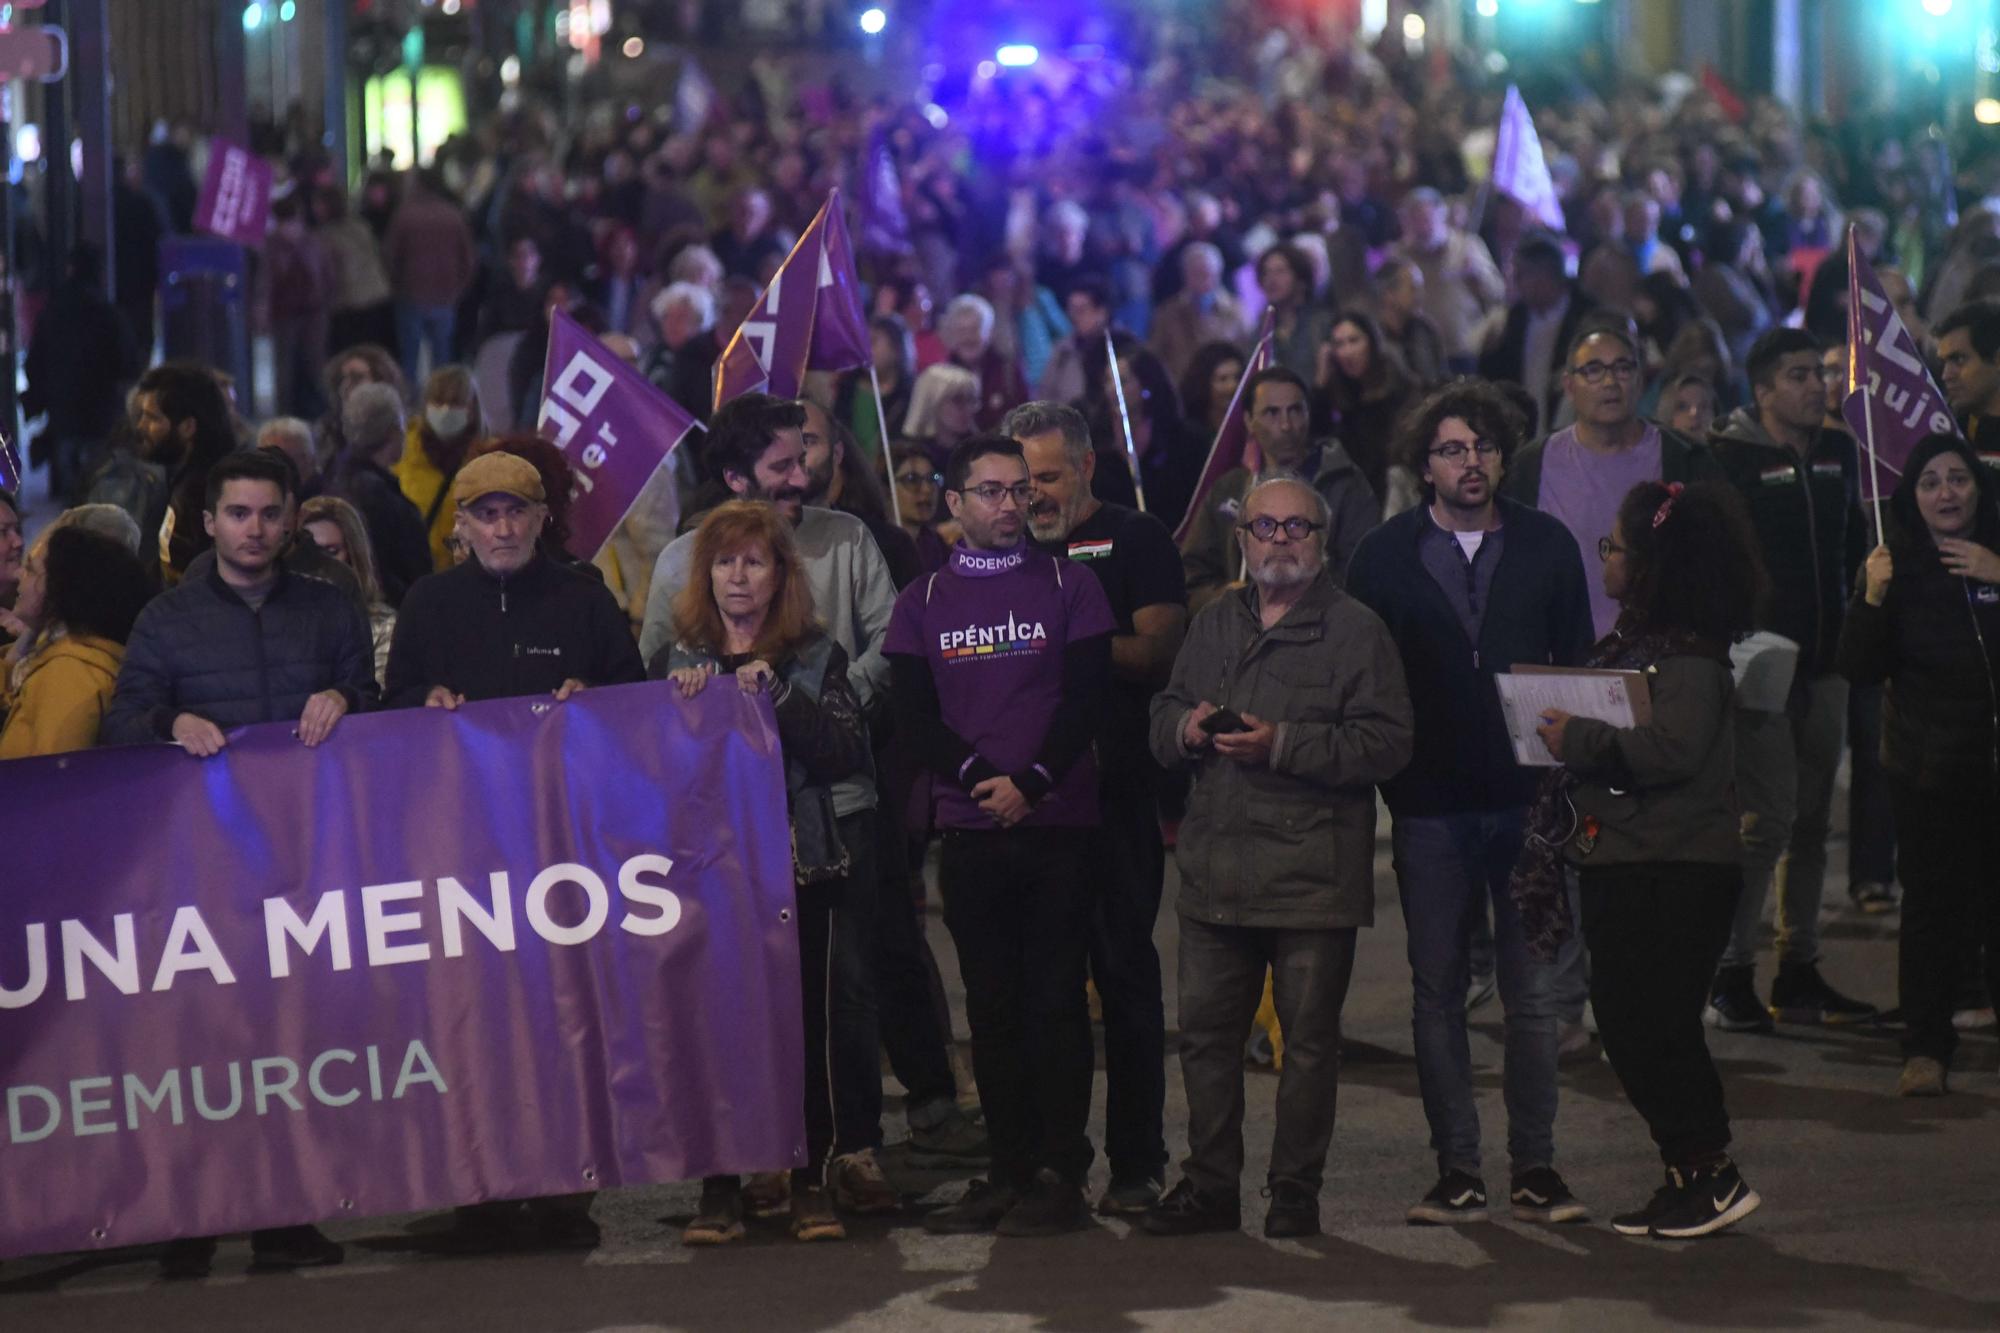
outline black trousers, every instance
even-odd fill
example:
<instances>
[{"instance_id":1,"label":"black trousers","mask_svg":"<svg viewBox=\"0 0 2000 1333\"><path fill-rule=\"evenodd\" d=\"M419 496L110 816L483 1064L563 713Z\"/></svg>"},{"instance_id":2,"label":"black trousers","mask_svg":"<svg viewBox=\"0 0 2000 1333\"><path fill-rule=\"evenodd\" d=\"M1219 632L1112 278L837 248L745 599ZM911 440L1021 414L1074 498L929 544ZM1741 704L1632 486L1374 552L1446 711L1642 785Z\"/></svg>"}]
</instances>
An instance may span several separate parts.
<instances>
[{"instance_id":1,"label":"black trousers","mask_svg":"<svg viewBox=\"0 0 2000 1333\"><path fill-rule=\"evenodd\" d=\"M1731 1137L1721 1080L1707 1049L1703 1015L1713 975L1728 938L1744 879L1739 865L1698 863L1649 863L1582 868L1579 873L1582 926L1592 959L1591 996L1605 1052L1631 1103L1645 1120L1665 1162L1672 1167L1698 1162L1725 1152Z\"/></svg>"},{"instance_id":2,"label":"black trousers","mask_svg":"<svg viewBox=\"0 0 2000 1333\"><path fill-rule=\"evenodd\" d=\"M1162 898L1165 864L1157 803L1150 789L1105 794L1100 834L1089 841L1088 871L1097 896L1089 937L1089 965L1102 1005L1107 1089L1104 1144L1113 1180L1122 1183L1162 1179L1168 1159L1164 1138L1165 1024L1161 967L1153 936Z\"/></svg>"},{"instance_id":3,"label":"black trousers","mask_svg":"<svg viewBox=\"0 0 2000 1333\"><path fill-rule=\"evenodd\" d=\"M1085 844L1096 830L1069 828L1020 828L990 831L944 830L940 869L945 922L957 949L966 991L974 1070L987 1122L995 1184L1020 1188L1044 1167L1081 1186L1094 1156L1087 1134L1094 1057L1085 992L1087 940L1094 899L1085 870Z\"/></svg>"},{"instance_id":4,"label":"black trousers","mask_svg":"<svg viewBox=\"0 0 2000 1333\"><path fill-rule=\"evenodd\" d=\"M874 903L873 966L881 1042L896 1078L906 1090L906 1106L913 1108L956 1099L956 1083L948 1057L949 1029L935 1000L937 969L916 908L915 886L903 822L890 797L884 793L877 810L876 864L880 873ZM920 857L913 874L922 875Z\"/></svg>"},{"instance_id":5,"label":"black trousers","mask_svg":"<svg viewBox=\"0 0 2000 1333\"><path fill-rule=\"evenodd\" d=\"M1896 833L1888 778L1880 761L1882 694L1880 686L1851 686L1848 709L1848 735L1850 751L1849 819L1849 883L1868 882L1887 884L1895 878Z\"/></svg>"},{"instance_id":6,"label":"black trousers","mask_svg":"<svg viewBox=\"0 0 2000 1333\"><path fill-rule=\"evenodd\" d=\"M1918 789L1892 777L1889 783L1896 824L1898 876L1904 888L1899 946L1899 999L1907 1026L1902 1048L1906 1057L1927 1056L1949 1064L1958 1040L1952 1022L1967 951L1984 942L1988 994L2000 994L2000 891L2000 801Z\"/></svg>"}]
</instances>

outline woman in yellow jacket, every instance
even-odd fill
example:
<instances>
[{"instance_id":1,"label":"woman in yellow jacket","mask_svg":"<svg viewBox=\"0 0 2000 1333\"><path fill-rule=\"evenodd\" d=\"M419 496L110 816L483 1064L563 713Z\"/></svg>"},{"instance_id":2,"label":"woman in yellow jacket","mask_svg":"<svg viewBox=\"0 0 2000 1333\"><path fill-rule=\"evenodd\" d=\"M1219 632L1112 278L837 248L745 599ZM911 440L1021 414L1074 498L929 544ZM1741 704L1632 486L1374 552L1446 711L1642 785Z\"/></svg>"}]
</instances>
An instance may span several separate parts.
<instances>
[{"instance_id":1,"label":"woman in yellow jacket","mask_svg":"<svg viewBox=\"0 0 2000 1333\"><path fill-rule=\"evenodd\" d=\"M449 548L457 513L449 498L453 478L486 432L476 384L467 367L447 364L433 372L425 384L422 411L411 418L404 452L394 470L404 494L425 517L435 570L444 571L455 563Z\"/></svg>"},{"instance_id":2,"label":"woman in yellow jacket","mask_svg":"<svg viewBox=\"0 0 2000 1333\"><path fill-rule=\"evenodd\" d=\"M95 746L101 721L110 700L131 627L153 591L146 569L124 545L97 533L73 526L52 528L29 552L14 612L21 637L0 662L0 692L5 698L5 722L0 727L0 760L56 754Z\"/></svg>"}]
</instances>

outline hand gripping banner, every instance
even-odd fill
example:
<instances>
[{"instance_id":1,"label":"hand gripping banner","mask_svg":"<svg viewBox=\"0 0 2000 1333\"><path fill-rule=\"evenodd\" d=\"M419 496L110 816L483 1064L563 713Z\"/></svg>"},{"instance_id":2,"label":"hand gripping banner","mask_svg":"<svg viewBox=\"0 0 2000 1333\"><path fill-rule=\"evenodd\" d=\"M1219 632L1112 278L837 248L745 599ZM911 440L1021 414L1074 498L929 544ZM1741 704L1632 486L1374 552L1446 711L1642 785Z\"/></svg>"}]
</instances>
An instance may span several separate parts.
<instances>
[{"instance_id":1,"label":"hand gripping banner","mask_svg":"<svg viewBox=\"0 0 2000 1333\"><path fill-rule=\"evenodd\" d=\"M801 1015L791 858L781 760L769 705L728 689L682 702L669 684L595 688L562 703L523 699L345 718L323 747L306 750L283 724L244 728L210 761L162 744L0 764L0 840L8 864L0 905L0 1255L72 1250L802 1164Z\"/></svg>"}]
</instances>

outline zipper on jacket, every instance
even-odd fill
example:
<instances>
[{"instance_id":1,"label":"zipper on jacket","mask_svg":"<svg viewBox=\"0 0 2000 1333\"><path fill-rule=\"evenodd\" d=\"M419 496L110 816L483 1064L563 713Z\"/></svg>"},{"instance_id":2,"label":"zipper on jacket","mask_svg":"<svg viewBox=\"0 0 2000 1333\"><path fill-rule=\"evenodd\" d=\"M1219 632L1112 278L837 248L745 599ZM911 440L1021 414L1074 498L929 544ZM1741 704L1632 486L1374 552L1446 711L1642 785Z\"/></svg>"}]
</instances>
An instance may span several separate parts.
<instances>
[{"instance_id":1,"label":"zipper on jacket","mask_svg":"<svg viewBox=\"0 0 2000 1333\"><path fill-rule=\"evenodd\" d=\"M1965 576L1959 576L1976 642L1980 651L1984 677L1988 692L1991 721L1991 747L1989 775L2000 782L2000 692L1996 692L1994 681L1994 665L1979 622L1973 596L1973 580Z\"/></svg>"},{"instance_id":2,"label":"zipper on jacket","mask_svg":"<svg viewBox=\"0 0 2000 1333\"><path fill-rule=\"evenodd\" d=\"M1813 449L1809 449L1803 459L1795 457L1792 464L1800 472L1805 505L1808 530L1808 553L1812 573L1814 634L1812 649L1816 666L1824 668L1825 663L1818 661L1824 641L1824 616L1820 553L1817 538L1816 510L1812 493L1813 476L1810 465Z\"/></svg>"}]
</instances>

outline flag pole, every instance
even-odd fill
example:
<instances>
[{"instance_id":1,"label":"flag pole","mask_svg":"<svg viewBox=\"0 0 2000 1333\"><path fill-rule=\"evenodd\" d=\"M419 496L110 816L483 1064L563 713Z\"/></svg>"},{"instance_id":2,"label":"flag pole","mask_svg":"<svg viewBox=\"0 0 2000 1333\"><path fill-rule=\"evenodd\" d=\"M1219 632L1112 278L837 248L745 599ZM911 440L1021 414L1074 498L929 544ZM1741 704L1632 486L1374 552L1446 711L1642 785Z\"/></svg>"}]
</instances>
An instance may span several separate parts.
<instances>
[{"instance_id":1,"label":"flag pole","mask_svg":"<svg viewBox=\"0 0 2000 1333\"><path fill-rule=\"evenodd\" d=\"M1148 512L1141 471L1125 396L1110 327L1108 322L1104 334L1107 357L1107 370L1112 382L1117 403L1127 459L1140 512Z\"/></svg>"},{"instance_id":2,"label":"flag pole","mask_svg":"<svg viewBox=\"0 0 2000 1333\"><path fill-rule=\"evenodd\" d=\"M871 357L868 370L878 417L879 445L888 485L891 513L897 525L901 526L900 504L896 489L896 481L890 434L879 383L879 375Z\"/></svg>"},{"instance_id":3,"label":"flag pole","mask_svg":"<svg viewBox=\"0 0 2000 1333\"><path fill-rule=\"evenodd\" d=\"M1880 466L1877 459L1872 404L1873 396L1864 385L1862 390L1864 419L1864 433L1869 462L1869 480L1877 545L1886 541L1886 531L1883 525Z\"/></svg>"}]
</instances>

